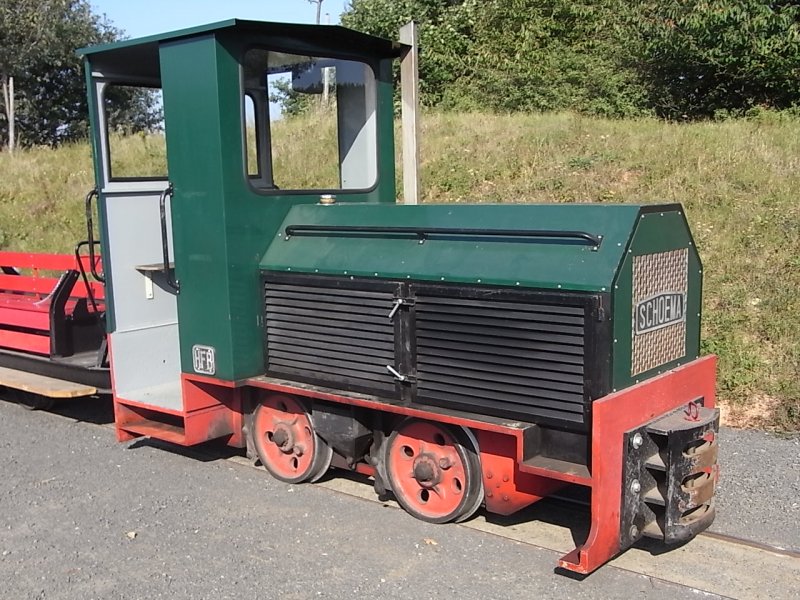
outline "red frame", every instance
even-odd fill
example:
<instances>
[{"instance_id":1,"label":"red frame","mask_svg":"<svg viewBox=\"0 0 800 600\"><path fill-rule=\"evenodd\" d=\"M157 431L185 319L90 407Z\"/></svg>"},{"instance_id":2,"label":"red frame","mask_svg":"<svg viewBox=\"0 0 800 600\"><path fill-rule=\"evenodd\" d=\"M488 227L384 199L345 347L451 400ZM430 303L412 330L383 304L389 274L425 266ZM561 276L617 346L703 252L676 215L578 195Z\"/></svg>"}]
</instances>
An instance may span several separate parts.
<instances>
[{"instance_id":1,"label":"red frame","mask_svg":"<svg viewBox=\"0 0 800 600\"><path fill-rule=\"evenodd\" d=\"M706 407L715 407L716 357L709 355L629 388L596 400L592 405L591 464L585 471L575 468L568 472L547 466L548 462L526 463L523 456L523 429L497 420L471 418L450 413L385 403L365 396L298 386L260 376L232 383L206 376L182 375L184 410L170 411L139 404L114 396L118 439L123 441L145 434L186 446L229 435L228 444L239 447L245 446L243 400L247 388L355 406L401 416L417 418L468 428L474 432L478 440L487 511L503 515L511 514L552 494L570 483L591 487L591 529L586 542L560 559L559 567L581 574L590 573L623 550L620 540L620 521L625 433L700 398ZM184 428L166 428L155 421L142 420L142 410L157 411L183 420ZM357 472L369 475L376 473L373 466L359 463L354 467Z\"/></svg>"},{"instance_id":2,"label":"red frame","mask_svg":"<svg viewBox=\"0 0 800 600\"><path fill-rule=\"evenodd\" d=\"M591 530L585 543L560 559L558 566L582 574L590 573L620 552L620 515L622 496L623 458L623 442L625 433L664 414L680 408L702 397L704 406L715 408L716 356L707 356L634 386L593 402L592 453L592 475Z\"/></svg>"},{"instance_id":3,"label":"red frame","mask_svg":"<svg viewBox=\"0 0 800 600\"><path fill-rule=\"evenodd\" d=\"M226 436L228 445L241 448L245 446L244 427L244 413L242 405L242 388L232 382L199 376L181 375L182 410L175 410L155 406L124 398L116 394L112 343L109 337L109 356L111 367L112 394L115 418L115 428L118 441L127 441L143 436L147 436L184 446L194 445Z\"/></svg>"}]
</instances>

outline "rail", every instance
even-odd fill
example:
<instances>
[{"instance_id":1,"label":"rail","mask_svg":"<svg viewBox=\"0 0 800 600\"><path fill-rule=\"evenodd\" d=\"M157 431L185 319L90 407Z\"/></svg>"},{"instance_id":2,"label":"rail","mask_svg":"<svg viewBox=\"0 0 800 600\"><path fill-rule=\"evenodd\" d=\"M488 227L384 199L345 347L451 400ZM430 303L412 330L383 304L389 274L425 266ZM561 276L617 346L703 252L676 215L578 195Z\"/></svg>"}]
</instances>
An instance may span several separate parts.
<instances>
[{"instance_id":1,"label":"rail","mask_svg":"<svg viewBox=\"0 0 800 600\"><path fill-rule=\"evenodd\" d=\"M172 198L175 191L171 182L166 189L161 194L159 200L159 205L161 229L162 252L163 258L163 271L165 275L167 283L177 294L180 293L180 282L174 277L174 268L170 261L169 250L168 230L166 210L166 197Z\"/></svg>"},{"instance_id":2,"label":"rail","mask_svg":"<svg viewBox=\"0 0 800 600\"><path fill-rule=\"evenodd\" d=\"M94 250L96 242L94 239L93 212L92 207L92 198L99 198L98 190L95 188L88 192L85 198L85 210L87 229L87 242L89 254L89 263L90 271L95 280L101 283L105 283L104 276L100 275L97 270L97 265Z\"/></svg>"},{"instance_id":3,"label":"rail","mask_svg":"<svg viewBox=\"0 0 800 600\"><path fill-rule=\"evenodd\" d=\"M597 250L602 241L602 235L594 235L584 231L534 230L459 228L423 227L381 226L344 226L322 225L288 225L284 232L287 240L296 235L330 233L343 234L404 235L415 236L421 245L432 236L481 237L572 239L584 241L588 245L593 246L593 250Z\"/></svg>"}]
</instances>

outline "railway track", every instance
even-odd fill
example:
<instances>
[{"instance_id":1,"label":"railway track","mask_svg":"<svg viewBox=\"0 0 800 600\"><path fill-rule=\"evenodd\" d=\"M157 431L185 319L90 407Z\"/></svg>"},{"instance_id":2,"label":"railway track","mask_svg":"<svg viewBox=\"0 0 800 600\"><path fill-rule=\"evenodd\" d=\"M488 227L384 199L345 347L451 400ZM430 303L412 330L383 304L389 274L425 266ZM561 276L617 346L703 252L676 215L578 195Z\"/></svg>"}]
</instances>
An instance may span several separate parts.
<instances>
[{"instance_id":1,"label":"railway track","mask_svg":"<svg viewBox=\"0 0 800 600\"><path fill-rule=\"evenodd\" d=\"M687 544L677 547L670 547L645 539L612 560L606 568L612 567L667 583L682 585L701 595L713 595L725 598L768 598L772 600L797 598L800 594L800 552L718 532L706 531ZM589 521L588 502L561 496L547 499L506 519L480 512L471 520L458 524L446 525L464 527L497 537L549 551L558 556L571 549L577 540L585 538ZM340 472L313 485L357 499L403 510L394 500L382 500L377 497L368 478L356 473ZM224 455L229 449L222 447L216 450L213 445L205 448L179 449L181 453L204 460L225 460L244 469L264 470L242 455ZM176 448L154 440L147 442L167 450ZM563 575L578 578L573 573L557 570ZM781 580L787 582L786 587L780 585Z\"/></svg>"},{"instance_id":2,"label":"railway track","mask_svg":"<svg viewBox=\"0 0 800 600\"><path fill-rule=\"evenodd\" d=\"M671 547L644 539L611 561L606 568L613 567L662 581L686 586L699 593L731 598L766 598L775 599L800 597L800 553L792 550L713 531L705 531L688 543L678 547ZM508 518L499 518L481 511L473 519L457 525L552 552L560 556L582 541L588 533L589 513L588 504L565 498L550 498ZM395 502L378 500L368 480L359 476L339 476L323 480L315 485L364 500L400 508ZM257 468L246 458L239 456L226 459L245 468ZM564 575L575 576L564 571Z\"/></svg>"}]
</instances>

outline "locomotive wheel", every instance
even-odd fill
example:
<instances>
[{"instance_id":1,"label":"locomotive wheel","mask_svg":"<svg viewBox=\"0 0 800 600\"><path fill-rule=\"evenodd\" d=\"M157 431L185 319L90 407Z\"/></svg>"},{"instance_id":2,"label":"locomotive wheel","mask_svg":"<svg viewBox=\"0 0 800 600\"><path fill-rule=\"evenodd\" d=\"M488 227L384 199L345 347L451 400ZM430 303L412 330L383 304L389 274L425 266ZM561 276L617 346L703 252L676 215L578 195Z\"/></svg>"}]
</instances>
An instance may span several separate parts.
<instances>
[{"instance_id":1,"label":"locomotive wheel","mask_svg":"<svg viewBox=\"0 0 800 600\"><path fill-rule=\"evenodd\" d=\"M474 438L462 429L414 419L405 420L393 433L388 440L386 455L386 469L390 485L398 501L407 512L422 520L434 523L466 520L477 510L483 499L483 487L479 458Z\"/></svg>"},{"instance_id":2,"label":"locomotive wheel","mask_svg":"<svg viewBox=\"0 0 800 600\"><path fill-rule=\"evenodd\" d=\"M253 442L260 461L273 477L288 483L313 482L321 478L330 467L333 451L331 447L316 434L308 412L298 400L289 396L273 395L264 399L255 410L253 418Z\"/></svg>"}]
</instances>

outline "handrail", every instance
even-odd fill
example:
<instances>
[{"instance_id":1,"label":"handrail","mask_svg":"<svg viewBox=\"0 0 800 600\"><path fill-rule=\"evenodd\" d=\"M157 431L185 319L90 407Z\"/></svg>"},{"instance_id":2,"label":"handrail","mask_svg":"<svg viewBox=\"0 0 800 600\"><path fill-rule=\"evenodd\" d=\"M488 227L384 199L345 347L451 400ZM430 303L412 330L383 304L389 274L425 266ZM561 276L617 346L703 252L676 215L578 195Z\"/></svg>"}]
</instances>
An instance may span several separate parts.
<instances>
[{"instance_id":1,"label":"handrail","mask_svg":"<svg viewBox=\"0 0 800 600\"><path fill-rule=\"evenodd\" d=\"M603 235L594 235L584 231L493 229L463 228L382 226L346 226L324 225L290 225L285 228L286 240L294 235L308 233L339 233L372 234L411 235L418 237L419 243L423 243L432 235L459 236L545 238L577 239L582 240L593 246L594 251L599 247L603 239Z\"/></svg>"},{"instance_id":2,"label":"handrail","mask_svg":"<svg viewBox=\"0 0 800 600\"><path fill-rule=\"evenodd\" d=\"M96 267L96 261L94 251L95 242L94 238L93 223L92 198L95 197L99 198L98 190L95 188L88 192L85 198L85 209L87 228L87 241L89 248L90 271L95 280L105 284L105 278L98 273Z\"/></svg>"},{"instance_id":3,"label":"handrail","mask_svg":"<svg viewBox=\"0 0 800 600\"><path fill-rule=\"evenodd\" d=\"M75 248L74 253L79 272L80 275L87 293L87 296L93 308L94 312L100 312L94 294L87 276L85 270L80 250L84 245L88 245L90 243L87 239L78 243ZM92 244L97 244L100 242L92 240ZM90 270L94 264L93 261Z\"/></svg>"},{"instance_id":4,"label":"handrail","mask_svg":"<svg viewBox=\"0 0 800 600\"><path fill-rule=\"evenodd\" d=\"M161 227L163 262L163 268L166 279L168 285L175 290L176 294L180 294L180 282L174 278L174 273L170 266L168 239L167 221L166 216L166 197L172 198L174 191L173 183L169 183L168 187L161 193L159 200Z\"/></svg>"}]
</instances>

